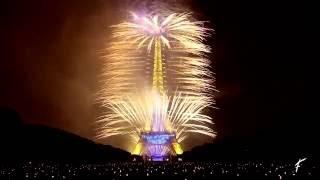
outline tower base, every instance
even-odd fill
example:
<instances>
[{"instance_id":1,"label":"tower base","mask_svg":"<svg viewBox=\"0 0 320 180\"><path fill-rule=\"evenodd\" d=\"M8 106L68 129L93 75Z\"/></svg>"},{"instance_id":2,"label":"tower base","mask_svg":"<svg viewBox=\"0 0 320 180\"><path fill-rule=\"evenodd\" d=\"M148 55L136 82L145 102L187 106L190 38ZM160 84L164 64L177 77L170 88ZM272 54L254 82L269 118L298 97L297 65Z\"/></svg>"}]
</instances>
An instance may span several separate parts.
<instances>
[{"instance_id":1,"label":"tower base","mask_svg":"<svg viewBox=\"0 0 320 180\"><path fill-rule=\"evenodd\" d=\"M148 132L150 133L145 133L141 134L139 142L136 145L132 153L134 155L138 155L142 156L149 161L164 161L170 159L170 156L174 156L179 155L183 153L183 151L179 143L176 141L175 134L170 133L166 132Z\"/></svg>"}]
</instances>

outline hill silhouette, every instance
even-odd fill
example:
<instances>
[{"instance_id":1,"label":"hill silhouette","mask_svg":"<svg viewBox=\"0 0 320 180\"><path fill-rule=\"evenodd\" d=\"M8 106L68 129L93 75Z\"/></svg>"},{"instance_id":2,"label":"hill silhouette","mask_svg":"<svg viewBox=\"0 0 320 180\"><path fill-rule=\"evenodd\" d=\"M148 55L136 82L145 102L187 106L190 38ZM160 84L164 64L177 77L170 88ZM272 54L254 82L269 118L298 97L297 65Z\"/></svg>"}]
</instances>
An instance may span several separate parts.
<instances>
[{"instance_id":1,"label":"hill silhouette","mask_svg":"<svg viewBox=\"0 0 320 180\"><path fill-rule=\"evenodd\" d=\"M186 160L196 161L217 160L217 159L224 160L239 160L243 159L252 160L262 160L260 159L269 160L284 160L295 159L303 157L307 157L311 159L319 159L319 147L316 147L316 145L312 144L312 141L301 143L297 143L286 141L279 137L278 136L278 140L271 141L263 136L258 136L253 139L245 141L242 139L233 138L215 141L214 143L210 143L195 147L189 151L183 153L183 158Z\"/></svg>"},{"instance_id":2,"label":"hill silhouette","mask_svg":"<svg viewBox=\"0 0 320 180\"><path fill-rule=\"evenodd\" d=\"M0 120L1 124L0 129L0 138L1 142L0 159L13 161L14 160L26 160L30 159L53 160L91 160L95 161L118 160L116 161L128 160L130 155L129 153L111 146L99 144L71 133L61 130L40 125L23 124L18 114L13 110L9 108L0 108Z\"/></svg>"},{"instance_id":3,"label":"hill silhouette","mask_svg":"<svg viewBox=\"0 0 320 180\"><path fill-rule=\"evenodd\" d=\"M1 107L0 110L0 141L1 145L0 152L0 160L33 160L37 159L41 160L80 161L84 160L97 162L116 161L127 161L132 159L129 153L111 146L99 144L71 133L61 130L40 125L23 124L18 114L13 109ZM303 157L308 157L314 159L319 159L319 148L314 144L312 140L296 143L279 135L274 131L272 137L267 137L262 135L258 135L254 139L232 138L217 139L214 143L210 143L198 146L189 151L185 152L182 156L183 160L190 161L216 160L218 159L225 160L248 159L295 159Z\"/></svg>"}]
</instances>

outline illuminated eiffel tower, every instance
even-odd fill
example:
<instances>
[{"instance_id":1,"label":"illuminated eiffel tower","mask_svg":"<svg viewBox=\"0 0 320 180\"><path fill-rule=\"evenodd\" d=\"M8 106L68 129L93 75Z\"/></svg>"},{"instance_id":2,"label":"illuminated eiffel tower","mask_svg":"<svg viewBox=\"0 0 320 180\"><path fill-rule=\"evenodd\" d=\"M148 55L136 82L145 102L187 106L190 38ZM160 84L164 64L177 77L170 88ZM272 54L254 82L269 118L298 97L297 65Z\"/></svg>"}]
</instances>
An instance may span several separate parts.
<instances>
[{"instance_id":1,"label":"illuminated eiffel tower","mask_svg":"<svg viewBox=\"0 0 320 180\"><path fill-rule=\"evenodd\" d=\"M140 135L140 139L133 151L132 154L137 155L149 156L153 160L164 160L164 157L170 155L178 155L184 153L180 145L176 140L174 133L166 132L154 132L144 132ZM164 65L162 54L162 50L161 41L159 37L157 37L154 42L153 63L152 90L156 92L161 96L165 95L164 72Z\"/></svg>"},{"instance_id":2,"label":"illuminated eiffel tower","mask_svg":"<svg viewBox=\"0 0 320 180\"><path fill-rule=\"evenodd\" d=\"M164 65L163 67L164 63L162 57L162 51L161 42L159 37L157 37L155 41L154 49L153 64L153 73L152 82L153 84L152 89L156 91L161 95L165 94L164 93Z\"/></svg>"}]
</instances>

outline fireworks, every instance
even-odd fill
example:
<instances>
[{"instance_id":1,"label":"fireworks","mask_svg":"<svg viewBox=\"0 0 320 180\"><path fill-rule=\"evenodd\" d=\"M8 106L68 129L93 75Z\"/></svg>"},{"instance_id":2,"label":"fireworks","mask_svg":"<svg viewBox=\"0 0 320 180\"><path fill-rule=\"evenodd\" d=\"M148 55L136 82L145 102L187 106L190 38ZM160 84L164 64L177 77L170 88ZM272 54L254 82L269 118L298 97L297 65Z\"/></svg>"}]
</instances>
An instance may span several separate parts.
<instances>
[{"instance_id":1,"label":"fireworks","mask_svg":"<svg viewBox=\"0 0 320 180\"><path fill-rule=\"evenodd\" d=\"M99 102L109 111L99 119L100 126L98 138L105 138L118 135L124 135L130 137L132 142L136 147L129 150L136 154L142 154L141 136L146 133L166 133L175 135L175 142L170 142L177 153L182 153L180 144L187 140L192 133L214 137L215 133L211 128L212 118L201 113L204 109L214 104L212 93L215 89L213 85L213 74L209 69L209 61L205 55L210 52L210 48L203 43L206 37L210 35L211 30L204 27L204 21L191 21L191 13L180 13L162 14L150 16L141 16L131 13L133 19L113 26L113 36L112 41L107 49L103 79L104 84L99 95ZM161 150L167 152L166 147Z\"/></svg>"}]
</instances>

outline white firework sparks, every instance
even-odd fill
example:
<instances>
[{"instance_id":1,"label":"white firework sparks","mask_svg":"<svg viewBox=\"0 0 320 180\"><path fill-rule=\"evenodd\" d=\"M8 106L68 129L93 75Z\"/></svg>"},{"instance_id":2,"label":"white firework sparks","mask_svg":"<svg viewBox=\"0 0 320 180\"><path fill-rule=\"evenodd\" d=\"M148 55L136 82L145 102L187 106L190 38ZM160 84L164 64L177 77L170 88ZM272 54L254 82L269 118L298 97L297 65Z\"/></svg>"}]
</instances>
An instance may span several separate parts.
<instances>
[{"instance_id":1,"label":"white firework sparks","mask_svg":"<svg viewBox=\"0 0 320 180\"><path fill-rule=\"evenodd\" d=\"M212 121L211 117L204 115L202 111L208 107L214 105L212 93L216 89L213 85L214 78L213 74L210 70L210 61L205 54L210 53L210 48L204 44L205 38L210 35L211 29L204 28L204 22L200 21L191 21L191 13L170 14L166 16L160 15L142 17L132 12L132 21L128 21L112 26L114 30L112 41L107 49L107 54L105 57L105 66L103 76L103 86L98 99L104 108L105 106L109 111L97 121L101 124L98 137L103 138L118 135L123 135L130 136L133 142L137 142L141 133L152 131L166 131L175 133L177 141L180 143L188 139L191 134L199 134L214 137L215 133L211 128Z\"/></svg>"}]
</instances>

